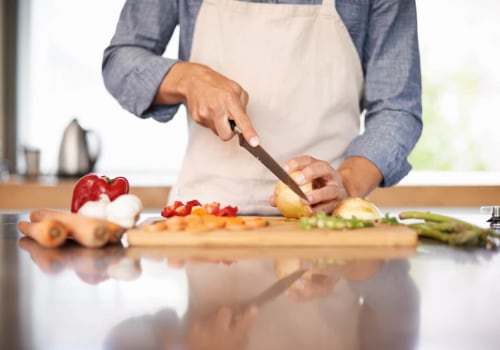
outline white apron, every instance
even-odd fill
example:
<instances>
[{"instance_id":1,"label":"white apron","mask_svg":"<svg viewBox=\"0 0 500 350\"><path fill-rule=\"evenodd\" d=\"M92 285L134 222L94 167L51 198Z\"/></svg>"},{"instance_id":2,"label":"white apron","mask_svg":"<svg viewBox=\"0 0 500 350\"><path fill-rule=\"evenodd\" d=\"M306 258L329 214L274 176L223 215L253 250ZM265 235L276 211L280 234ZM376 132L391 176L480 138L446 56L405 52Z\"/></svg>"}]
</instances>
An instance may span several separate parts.
<instances>
[{"instance_id":1,"label":"white apron","mask_svg":"<svg viewBox=\"0 0 500 350\"><path fill-rule=\"evenodd\" d=\"M323 350L349 350L360 349L359 339L360 317L359 297L353 292L344 278L340 278L333 286L330 295L306 301L294 301L284 293L258 307L258 313L246 335L245 345L240 349L251 350L302 350L306 349ZM188 315L203 315L213 313L221 306L232 307L254 297L276 282L278 278L274 270L274 261L240 260L229 266L205 264L191 264L186 267L188 276L189 294Z\"/></svg>"},{"instance_id":2,"label":"white apron","mask_svg":"<svg viewBox=\"0 0 500 350\"><path fill-rule=\"evenodd\" d=\"M333 0L325 0L321 5L308 5L253 3L231 0L204 0L197 18L190 61L206 65L240 84L250 94L247 112L260 138L261 145L281 164L294 157L306 154L328 162L336 168L342 162L347 146L360 131L360 101L364 81L359 58L348 32L337 12ZM241 214L273 215L278 212L267 203L276 183L275 176L238 144L238 137L224 143L210 130L199 125L188 117L189 141L183 165L169 201L197 199L202 202L218 201L223 205L237 205Z\"/></svg>"}]
</instances>

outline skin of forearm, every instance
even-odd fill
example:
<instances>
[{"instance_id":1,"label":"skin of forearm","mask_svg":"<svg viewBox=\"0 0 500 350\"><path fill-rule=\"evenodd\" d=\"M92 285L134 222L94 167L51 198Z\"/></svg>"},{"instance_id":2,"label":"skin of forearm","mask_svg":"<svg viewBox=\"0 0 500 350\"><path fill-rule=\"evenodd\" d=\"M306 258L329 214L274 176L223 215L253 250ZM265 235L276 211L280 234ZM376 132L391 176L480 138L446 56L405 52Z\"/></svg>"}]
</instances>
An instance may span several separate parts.
<instances>
[{"instance_id":1,"label":"skin of forearm","mask_svg":"<svg viewBox=\"0 0 500 350\"><path fill-rule=\"evenodd\" d=\"M364 198L376 188L377 188L383 179L382 175L378 168L373 163L367 159L362 157L348 157L341 165L338 170L340 172L345 189L350 197L359 197Z\"/></svg>"},{"instance_id":2,"label":"skin of forearm","mask_svg":"<svg viewBox=\"0 0 500 350\"><path fill-rule=\"evenodd\" d=\"M164 78L153 101L153 105L168 105L181 103L185 102L186 79L188 70L195 68L196 65L188 62L178 62L172 66Z\"/></svg>"}]
</instances>

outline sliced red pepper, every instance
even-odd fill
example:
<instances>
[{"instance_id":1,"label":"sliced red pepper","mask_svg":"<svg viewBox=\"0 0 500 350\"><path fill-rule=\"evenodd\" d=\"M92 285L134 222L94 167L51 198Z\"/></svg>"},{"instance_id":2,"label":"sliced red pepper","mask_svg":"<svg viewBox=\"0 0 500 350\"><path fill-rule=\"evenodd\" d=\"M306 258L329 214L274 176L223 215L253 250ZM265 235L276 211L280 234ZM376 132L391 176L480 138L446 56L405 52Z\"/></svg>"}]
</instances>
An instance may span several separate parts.
<instances>
[{"instance_id":1,"label":"sliced red pepper","mask_svg":"<svg viewBox=\"0 0 500 350\"><path fill-rule=\"evenodd\" d=\"M110 178L106 176L101 176L91 173L85 175L78 180L74 187L71 204L71 212L76 213L86 202L99 200L99 196L102 194L107 194L111 201L123 194L127 194L129 191L129 181L124 177Z\"/></svg>"},{"instance_id":2,"label":"sliced red pepper","mask_svg":"<svg viewBox=\"0 0 500 350\"><path fill-rule=\"evenodd\" d=\"M161 214L164 217L168 218L176 215L176 209L184 205L181 201L174 201L174 202L172 205L166 206L162 209Z\"/></svg>"},{"instance_id":3,"label":"sliced red pepper","mask_svg":"<svg viewBox=\"0 0 500 350\"><path fill-rule=\"evenodd\" d=\"M186 204L187 209L189 213L191 213L191 209L196 206L202 206L200 202L197 200L190 200L192 201L188 201Z\"/></svg>"},{"instance_id":4,"label":"sliced red pepper","mask_svg":"<svg viewBox=\"0 0 500 350\"><path fill-rule=\"evenodd\" d=\"M219 213L220 207L220 203L216 202L211 202L213 203L204 204L203 207L205 211L207 214L216 215Z\"/></svg>"},{"instance_id":5,"label":"sliced red pepper","mask_svg":"<svg viewBox=\"0 0 500 350\"><path fill-rule=\"evenodd\" d=\"M236 207L230 206L229 205L221 209L220 210L217 215L217 216L226 217L232 217L236 216L238 209L238 207L234 206Z\"/></svg>"},{"instance_id":6,"label":"sliced red pepper","mask_svg":"<svg viewBox=\"0 0 500 350\"><path fill-rule=\"evenodd\" d=\"M193 208L198 207L203 208L203 213L219 216L223 216L232 217L236 216L238 209L237 207L227 206L221 209L220 208L220 203L216 202L211 203L202 205L199 201L195 200L191 200L185 204L180 201L176 201L171 205L166 206L162 209L161 214L164 217L168 218L174 216L186 216L191 214Z\"/></svg>"},{"instance_id":7,"label":"sliced red pepper","mask_svg":"<svg viewBox=\"0 0 500 350\"><path fill-rule=\"evenodd\" d=\"M190 211L188 207L184 205L182 205L174 210L175 215L178 216L186 216L190 214Z\"/></svg>"}]
</instances>

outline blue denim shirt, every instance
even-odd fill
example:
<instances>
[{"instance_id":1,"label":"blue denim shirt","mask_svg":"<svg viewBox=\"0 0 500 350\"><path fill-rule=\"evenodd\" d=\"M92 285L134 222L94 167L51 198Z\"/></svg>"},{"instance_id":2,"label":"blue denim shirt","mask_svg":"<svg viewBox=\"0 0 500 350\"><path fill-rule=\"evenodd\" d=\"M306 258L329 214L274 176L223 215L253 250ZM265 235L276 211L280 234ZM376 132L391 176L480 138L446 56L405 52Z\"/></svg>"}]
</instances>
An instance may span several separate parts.
<instances>
[{"instance_id":1,"label":"blue denim shirt","mask_svg":"<svg viewBox=\"0 0 500 350\"><path fill-rule=\"evenodd\" d=\"M353 140L346 152L346 157L357 156L365 157L375 164L383 174L382 187L393 186L412 170L407 158L422 133L421 102L421 81L415 0L336 0L335 5L349 32L360 58L365 76L365 84L360 108L365 111L364 132ZM105 86L124 108L134 114L143 118L151 117L162 122L169 121L178 110L179 105L161 106L150 106L164 76L177 60L162 56L175 29L179 25L179 60L189 60L195 22L202 0L126 0L115 33L104 53L102 70ZM249 0L257 2L278 2L310 4L319 4L322 0Z\"/></svg>"}]
</instances>

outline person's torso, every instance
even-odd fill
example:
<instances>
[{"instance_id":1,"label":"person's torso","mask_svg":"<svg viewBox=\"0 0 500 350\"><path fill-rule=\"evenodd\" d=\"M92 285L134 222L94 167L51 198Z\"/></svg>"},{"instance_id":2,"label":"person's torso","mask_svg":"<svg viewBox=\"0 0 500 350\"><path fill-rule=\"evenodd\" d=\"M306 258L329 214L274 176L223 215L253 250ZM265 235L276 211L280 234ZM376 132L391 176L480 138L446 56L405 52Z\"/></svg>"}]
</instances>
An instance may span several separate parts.
<instances>
[{"instance_id":1,"label":"person's torso","mask_svg":"<svg viewBox=\"0 0 500 350\"><path fill-rule=\"evenodd\" d=\"M346 28L330 0L318 5L254 3L231 0L205 0L198 15L190 58L191 62L204 64L241 85L250 94L246 110L261 139L261 144L282 164L293 157L308 155L337 167L342 163L347 145L359 134L360 105L363 83L363 75L358 55ZM209 129L202 127L189 118L189 142L184 162L175 187L171 191L170 200L189 200L196 198L204 202L215 201L238 206L243 214L273 215L278 212L267 203L277 180L272 173L238 145L236 139L223 143Z\"/></svg>"},{"instance_id":2,"label":"person's torso","mask_svg":"<svg viewBox=\"0 0 500 350\"><path fill-rule=\"evenodd\" d=\"M363 61L363 47L368 27L371 0L335 0L335 6L337 11L348 31L350 35L362 63ZM184 60L188 60L191 52L194 29L197 15L203 0L178 0L179 12L180 35L179 50L179 59ZM309 4L314 5L321 4L323 0L243 0L248 2L265 3L300 4Z\"/></svg>"}]
</instances>

